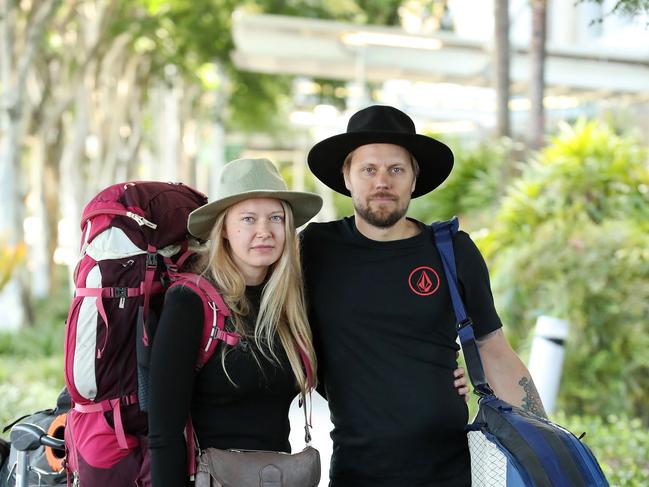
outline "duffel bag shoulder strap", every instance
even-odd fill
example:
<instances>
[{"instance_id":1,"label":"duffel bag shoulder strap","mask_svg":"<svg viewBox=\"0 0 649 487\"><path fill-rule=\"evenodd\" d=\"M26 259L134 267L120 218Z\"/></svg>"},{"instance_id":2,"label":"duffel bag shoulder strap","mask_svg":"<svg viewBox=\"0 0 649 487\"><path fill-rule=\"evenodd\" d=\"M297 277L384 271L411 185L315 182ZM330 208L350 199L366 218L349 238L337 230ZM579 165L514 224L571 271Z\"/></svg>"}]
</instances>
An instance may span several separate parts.
<instances>
[{"instance_id":1,"label":"duffel bag shoulder strap","mask_svg":"<svg viewBox=\"0 0 649 487\"><path fill-rule=\"evenodd\" d=\"M458 288L458 281L453 243L453 239L459 228L459 218L455 217L448 221L436 222L431 225L434 235L434 241L440 255L449 288L451 298L457 321L456 329L460 338L461 346L467 367L470 380L477 394L481 396L493 395L493 391L487 381L475 336L472 321L467 313Z\"/></svg>"}]
</instances>

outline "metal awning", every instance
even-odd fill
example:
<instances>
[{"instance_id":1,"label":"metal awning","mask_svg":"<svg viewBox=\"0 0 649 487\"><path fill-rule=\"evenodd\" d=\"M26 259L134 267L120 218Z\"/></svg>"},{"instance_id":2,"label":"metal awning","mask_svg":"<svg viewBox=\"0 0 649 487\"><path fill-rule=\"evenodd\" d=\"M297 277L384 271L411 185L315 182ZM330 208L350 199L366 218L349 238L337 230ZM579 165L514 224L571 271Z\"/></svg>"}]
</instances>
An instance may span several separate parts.
<instances>
[{"instance_id":1,"label":"metal awning","mask_svg":"<svg viewBox=\"0 0 649 487\"><path fill-rule=\"evenodd\" d=\"M236 47L232 57L239 69L276 74L288 74L331 79L381 81L400 79L415 81L455 83L472 86L491 86L492 46L479 41L462 38L450 32L440 32L427 36L407 34L402 28L369 26L323 20L273 15L252 15L237 11L233 16L233 35ZM607 97L620 95L649 100L649 48L643 47L635 51L618 49L605 51L600 47L584 48L547 46L546 83L548 93L575 94L588 94ZM511 69L513 94L526 92L530 69L527 46L513 46Z\"/></svg>"}]
</instances>

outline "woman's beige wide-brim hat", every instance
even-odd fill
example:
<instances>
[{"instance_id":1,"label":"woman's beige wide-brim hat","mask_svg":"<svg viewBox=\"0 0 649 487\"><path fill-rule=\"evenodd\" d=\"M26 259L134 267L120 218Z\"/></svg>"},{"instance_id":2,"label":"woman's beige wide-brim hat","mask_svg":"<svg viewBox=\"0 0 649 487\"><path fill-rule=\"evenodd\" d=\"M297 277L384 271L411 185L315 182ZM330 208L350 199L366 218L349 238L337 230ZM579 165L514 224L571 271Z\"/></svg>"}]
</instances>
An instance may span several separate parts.
<instances>
[{"instance_id":1,"label":"woman's beige wide-brim hat","mask_svg":"<svg viewBox=\"0 0 649 487\"><path fill-rule=\"evenodd\" d=\"M255 159L238 159L227 164L221 169L218 179L215 200L197 209L190 213L188 223L188 231L193 235L204 240L208 240L216 219L219 214L234 204L250 198L276 198L287 202L291 207L296 228L303 225L318 213L322 206L322 199L318 194L288 190L286 183L275 166L270 160L263 158Z\"/></svg>"}]
</instances>

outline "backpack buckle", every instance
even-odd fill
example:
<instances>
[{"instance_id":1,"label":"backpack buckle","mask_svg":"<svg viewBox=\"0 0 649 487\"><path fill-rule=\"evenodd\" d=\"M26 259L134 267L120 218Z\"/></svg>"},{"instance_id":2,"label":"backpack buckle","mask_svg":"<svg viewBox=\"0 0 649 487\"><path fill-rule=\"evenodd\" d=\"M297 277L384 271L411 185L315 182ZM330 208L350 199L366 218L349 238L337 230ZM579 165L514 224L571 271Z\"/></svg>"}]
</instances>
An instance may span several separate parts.
<instances>
[{"instance_id":1,"label":"backpack buckle","mask_svg":"<svg viewBox=\"0 0 649 487\"><path fill-rule=\"evenodd\" d=\"M113 297L118 298L120 298L118 307L120 308L118 309L123 309L125 305L125 300L128 296L128 288L122 287L117 287L113 288Z\"/></svg>"},{"instance_id":2,"label":"backpack buckle","mask_svg":"<svg viewBox=\"0 0 649 487\"><path fill-rule=\"evenodd\" d=\"M124 287L117 287L113 288L113 297L120 298L127 298L128 296L128 288Z\"/></svg>"},{"instance_id":3,"label":"backpack buckle","mask_svg":"<svg viewBox=\"0 0 649 487\"><path fill-rule=\"evenodd\" d=\"M158 264L157 257L157 253L153 252L154 253L147 253L146 262L146 267L149 268L157 268L157 262Z\"/></svg>"},{"instance_id":4,"label":"backpack buckle","mask_svg":"<svg viewBox=\"0 0 649 487\"><path fill-rule=\"evenodd\" d=\"M490 386L489 384L481 384L475 387L473 393L481 398L494 395L494 391L493 390Z\"/></svg>"},{"instance_id":5,"label":"backpack buckle","mask_svg":"<svg viewBox=\"0 0 649 487\"><path fill-rule=\"evenodd\" d=\"M460 330L468 326L472 326L473 324L471 318L467 317L466 319L456 324L456 330Z\"/></svg>"}]
</instances>

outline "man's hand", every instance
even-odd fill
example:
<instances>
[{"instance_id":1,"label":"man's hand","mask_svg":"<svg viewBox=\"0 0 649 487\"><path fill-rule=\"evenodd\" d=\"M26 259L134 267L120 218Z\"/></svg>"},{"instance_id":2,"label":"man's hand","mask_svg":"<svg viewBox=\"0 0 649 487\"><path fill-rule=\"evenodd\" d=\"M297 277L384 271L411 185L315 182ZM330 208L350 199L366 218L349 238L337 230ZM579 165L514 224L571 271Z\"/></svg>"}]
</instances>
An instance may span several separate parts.
<instances>
[{"instance_id":1,"label":"man's hand","mask_svg":"<svg viewBox=\"0 0 649 487\"><path fill-rule=\"evenodd\" d=\"M454 375L455 379L454 381L454 385L459 395L464 396L464 401L468 403L469 399L469 390L467 378L466 378L464 369L460 367L454 370Z\"/></svg>"}]
</instances>

